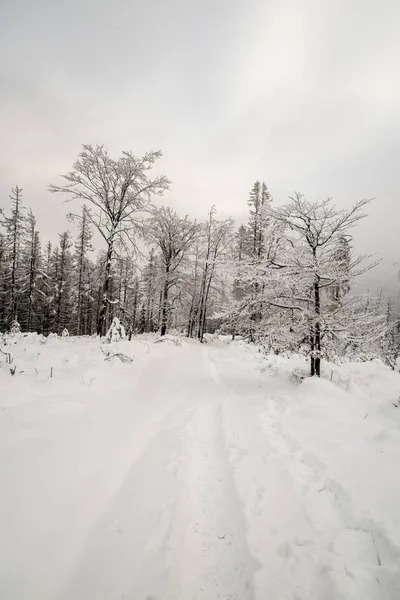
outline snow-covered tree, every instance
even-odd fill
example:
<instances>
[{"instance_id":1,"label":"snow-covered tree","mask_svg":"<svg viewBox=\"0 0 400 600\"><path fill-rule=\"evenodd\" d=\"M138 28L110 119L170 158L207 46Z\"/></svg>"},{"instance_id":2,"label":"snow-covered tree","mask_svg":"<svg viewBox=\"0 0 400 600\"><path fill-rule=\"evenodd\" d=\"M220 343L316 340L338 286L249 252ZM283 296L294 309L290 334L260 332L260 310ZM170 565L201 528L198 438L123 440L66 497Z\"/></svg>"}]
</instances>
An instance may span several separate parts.
<instances>
[{"instance_id":1,"label":"snow-covered tree","mask_svg":"<svg viewBox=\"0 0 400 600\"><path fill-rule=\"evenodd\" d=\"M271 271L279 275L279 279L274 278L274 284L267 294L267 305L276 308L287 311L292 317L292 329L298 329L303 341L308 343L310 349L311 375L320 375L322 357L331 340L354 338L356 328L360 329L366 324L375 330L377 335L382 334L380 314L366 315L360 310L359 301L354 296L344 300L342 291L347 290L351 280L372 266L363 263L365 257L352 256L348 246L344 245L344 241L358 221L366 216L364 209L369 201L363 200L356 203L352 208L345 210L337 209L330 199L315 203L309 202L300 194L296 194L288 205L278 209L270 210L270 216L285 227L287 232L284 250L279 259L281 269Z\"/></svg>"},{"instance_id":2,"label":"snow-covered tree","mask_svg":"<svg viewBox=\"0 0 400 600\"><path fill-rule=\"evenodd\" d=\"M0 222L5 229L5 243L7 258L7 267L4 274L6 283L5 289L6 295L4 299L6 307L6 317L9 327L18 317L18 309L19 295L22 283L21 278L21 271L20 254L21 246L25 232L26 217L25 213L25 209L22 203L22 189L17 185L12 191L10 197L12 204L11 214L8 217L1 208L0 211Z\"/></svg>"},{"instance_id":3,"label":"snow-covered tree","mask_svg":"<svg viewBox=\"0 0 400 600\"><path fill-rule=\"evenodd\" d=\"M167 330L168 319L170 312L170 291L177 283L179 276L179 270L185 258L188 251L195 242L200 232L200 226L194 221L190 220L188 216L181 218L176 212L169 208L162 207L154 212L147 226L148 236L149 240L157 245L161 253L163 273L161 317L161 335L165 335Z\"/></svg>"},{"instance_id":4,"label":"snow-covered tree","mask_svg":"<svg viewBox=\"0 0 400 600\"><path fill-rule=\"evenodd\" d=\"M205 257L201 280L198 310L198 325L197 336L200 341L203 341L204 334L206 331L206 320L209 308L209 303L219 261L226 257L232 245L233 239L233 220L230 218L220 221L216 220L214 216L216 212L214 205L209 212L209 217L205 225L205 237L206 241L205 248Z\"/></svg>"},{"instance_id":5,"label":"snow-covered tree","mask_svg":"<svg viewBox=\"0 0 400 600\"><path fill-rule=\"evenodd\" d=\"M148 153L138 159L130 152L124 152L119 159L113 160L102 146L84 145L82 150L73 166L73 170L62 177L67 181L65 185L50 185L50 191L67 194L69 200L77 199L87 204L86 214L89 220L99 232L106 245L106 254L102 290L102 302L98 317L97 333L103 336L106 322L106 312L111 301L110 292L111 271L117 242L130 251L136 244L136 237L142 227L144 214L149 207L153 196L162 194L169 186L169 181L164 175L151 178L147 175L161 155L161 151Z\"/></svg>"},{"instance_id":6,"label":"snow-covered tree","mask_svg":"<svg viewBox=\"0 0 400 600\"><path fill-rule=\"evenodd\" d=\"M55 308L55 320L54 324L56 331L61 333L63 329L69 325L71 314L71 299L70 295L71 291L72 275L72 256L70 251L72 244L70 232L66 231L59 235L59 248L55 258L56 276L55 285L56 285Z\"/></svg>"},{"instance_id":7,"label":"snow-covered tree","mask_svg":"<svg viewBox=\"0 0 400 600\"><path fill-rule=\"evenodd\" d=\"M42 300L43 309L42 320L42 330L44 334L50 333L52 329L52 311L55 294L55 285L53 281L53 248L50 241L46 245L43 257L43 263L42 267L43 279L40 292Z\"/></svg>"},{"instance_id":8,"label":"snow-covered tree","mask_svg":"<svg viewBox=\"0 0 400 600\"><path fill-rule=\"evenodd\" d=\"M43 297L42 293L43 281L42 261L40 243L39 233L36 228L36 218L30 209L26 219L26 237L21 254L23 275L22 279L20 307L20 321L25 331L36 331L41 328L43 313Z\"/></svg>"},{"instance_id":9,"label":"snow-covered tree","mask_svg":"<svg viewBox=\"0 0 400 600\"><path fill-rule=\"evenodd\" d=\"M75 295L76 325L74 329L77 335L88 332L87 321L87 303L90 296L90 264L88 256L91 251L93 251L92 242L93 233L92 226L88 217L86 206L84 205L79 219L75 218L78 222L78 235L74 245L75 250L73 259L75 275Z\"/></svg>"},{"instance_id":10,"label":"snow-covered tree","mask_svg":"<svg viewBox=\"0 0 400 600\"><path fill-rule=\"evenodd\" d=\"M244 229L245 232L243 248L248 255L255 259L261 259L264 249L264 232L265 211L271 203L272 199L265 182L256 181L250 193L250 197L248 201L249 211L249 218L248 227Z\"/></svg>"},{"instance_id":11,"label":"snow-covered tree","mask_svg":"<svg viewBox=\"0 0 400 600\"><path fill-rule=\"evenodd\" d=\"M364 208L369 201L365 200L356 203L351 209L343 210L337 209L330 200L314 203L309 202L298 193L287 206L273 209L270 203L264 214L263 231L263 252L260 260L237 260L233 272L235 284L235 300L225 314L226 325L241 333L249 333L250 337L265 340L269 348L278 352L283 350L296 351L303 349L310 355L311 374L320 376L322 356L329 358L352 351L367 354L377 349L387 331L384 314L380 306L372 301L367 306L364 298L349 293L352 281L375 263L366 264L363 256L354 256L350 243L350 232L360 219L365 218ZM253 314L259 315L257 329L254 329Z\"/></svg>"},{"instance_id":12,"label":"snow-covered tree","mask_svg":"<svg viewBox=\"0 0 400 600\"><path fill-rule=\"evenodd\" d=\"M126 339L126 335L125 330L118 317L114 317L110 327L106 334L106 340L109 342L113 342L122 340Z\"/></svg>"},{"instance_id":13,"label":"snow-covered tree","mask_svg":"<svg viewBox=\"0 0 400 600\"><path fill-rule=\"evenodd\" d=\"M142 296L146 311L144 326L144 331L155 331L158 327L158 301L160 296L161 284L161 260L156 255L154 247L151 247L149 253L147 261L142 273Z\"/></svg>"},{"instance_id":14,"label":"snow-covered tree","mask_svg":"<svg viewBox=\"0 0 400 600\"><path fill-rule=\"evenodd\" d=\"M0 331L5 331L7 324L7 296L8 288L6 279L7 275L8 268L8 264L7 245L6 236L0 232Z\"/></svg>"}]
</instances>

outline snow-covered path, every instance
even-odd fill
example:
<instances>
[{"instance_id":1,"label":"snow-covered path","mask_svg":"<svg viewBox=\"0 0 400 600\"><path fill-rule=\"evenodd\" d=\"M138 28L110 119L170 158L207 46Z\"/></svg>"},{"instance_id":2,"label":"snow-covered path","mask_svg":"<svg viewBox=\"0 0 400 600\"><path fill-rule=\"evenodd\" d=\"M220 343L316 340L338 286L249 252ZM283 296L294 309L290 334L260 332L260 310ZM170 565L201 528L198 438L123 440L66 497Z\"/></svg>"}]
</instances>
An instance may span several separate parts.
<instances>
[{"instance_id":1,"label":"snow-covered path","mask_svg":"<svg viewBox=\"0 0 400 600\"><path fill-rule=\"evenodd\" d=\"M61 393L53 378L44 382L45 389L31 401L8 406L0 415L0 597L9 600L218 600L287 600L374 599L397 600L400 596L399 527L392 536L370 515L372 503L353 509L350 484L335 477L335 465L328 465L301 436L289 429L287 396L298 390L287 380L262 373L255 355L244 348L186 342L182 348L166 343L150 344L133 364L105 365L100 372L94 363L82 376L78 387L66 377Z\"/></svg>"},{"instance_id":2,"label":"snow-covered path","mask_svg":"<svg viewBox=\"0 0 400 600\"><path fill-rule=\"evenodd\" d=\"M103 599L116 598L160 599L195 598L207 600L213 598L251 598L251 584L253 565L247 549L241 506L234 486L221 419L221 387L216 380L207 350L197 345L191 345L173 360L150 365L157 375L144 371L139 385L153 405L151 413L159 416L156 423L147 424L148 414L138 422L135 412L131 413L130 437L134 440L149 426L149 435L139 443L140 453L133 450L138 446L133 442L129 470L99 519L92 528L61 598Z\"/></svg>"}]
</instances>

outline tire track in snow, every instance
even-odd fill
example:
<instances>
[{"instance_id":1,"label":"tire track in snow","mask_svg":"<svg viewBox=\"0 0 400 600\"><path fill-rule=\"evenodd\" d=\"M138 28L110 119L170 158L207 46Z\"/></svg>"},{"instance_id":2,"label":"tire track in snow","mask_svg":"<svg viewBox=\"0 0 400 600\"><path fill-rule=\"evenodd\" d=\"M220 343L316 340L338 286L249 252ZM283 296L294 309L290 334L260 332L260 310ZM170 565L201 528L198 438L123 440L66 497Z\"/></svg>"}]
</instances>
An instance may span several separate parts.
<instances>
[{"instance_id":1,"label":"tire track in snow","mask_svg":"<svg viewBox=\"0 0 400 600\"><path fill-rule=\"evenodd\" d=\"M123 484L104 515L92 531L74 572L59 598L81 600L92 598L99 600L129 599L144 600L253 600L252 579L254 564L247 550L242 511L233 482L233 478L221 422L220 403L224 390L218 382L218 373L214 370L202 346L188 347L183 365L177 359L166 367L169 371L166 387L175 398L174 407L160 424L158 433L148 443L132 466Z\"/></svg>"},{"instance_id":2,"label":"tire track in snow","mask_svg":"<svg viewBox=\"0 0 400 600\"><path fill-rule=\"evenodd\" d=\"M185 480L180 501L177 508L175 525L170 541L171 550L178 547L177 566L173 569L167 600L187 599L204 600L250 600L254 597L252 579L256 564L248 552L242 508L234 485L232 469L229 459L221 417L221 397L225 391L217 370L204 348L203 360L205 372L202 387L193 392L198 395L197 407L188 432L190 440L185 467Z\"/></svg>"},{"instance_id":3,"label":"tire track in snow","mask_svg":"<svg viewBox=\"0 0 400 600\"><path fill-rule=\"evenodd\" d=\"M59 597L63 600L86 600L93 597L97 600L131 599L140 600L165 598L171 564L168 543L181 483L180 470L181 455L187 442L184 432L193 415L194 405L189 403L172 411L160 425L160 431L147 444L142 454L133 464L123 484L105 513L92 531L68 584Z\"/></svg>"}]
</instances>

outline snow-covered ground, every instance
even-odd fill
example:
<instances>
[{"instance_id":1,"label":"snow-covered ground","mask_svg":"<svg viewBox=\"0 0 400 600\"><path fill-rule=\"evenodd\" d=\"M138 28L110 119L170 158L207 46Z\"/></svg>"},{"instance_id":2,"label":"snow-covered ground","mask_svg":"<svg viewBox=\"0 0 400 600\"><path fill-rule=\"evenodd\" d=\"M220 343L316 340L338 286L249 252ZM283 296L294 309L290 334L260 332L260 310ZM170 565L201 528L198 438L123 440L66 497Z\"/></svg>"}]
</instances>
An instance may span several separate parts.
<instances>
[{"instance_id":1,"label":"snow-covered ground","mask_svg":"<svg viewBox=\"0 0 400 600\"><path fill-rule=\"evenodd\" d=\"M130 341L102 345L98 340L81 338L57 339L32 335L16 337L0 348L14 359L11 365L0 355L0 598L6 600L251 600L396 600L400 599L400 407L395 406L400 395L400 375L376 362L325 367L325 380L309 379L299 385L289 378L294 368L305 368L302 357L266 357L246 344L217 342L201 345L194 341L140 337ZM112 355L118 351L134 359L127 363Z\"/></svg>"}]
</instances>

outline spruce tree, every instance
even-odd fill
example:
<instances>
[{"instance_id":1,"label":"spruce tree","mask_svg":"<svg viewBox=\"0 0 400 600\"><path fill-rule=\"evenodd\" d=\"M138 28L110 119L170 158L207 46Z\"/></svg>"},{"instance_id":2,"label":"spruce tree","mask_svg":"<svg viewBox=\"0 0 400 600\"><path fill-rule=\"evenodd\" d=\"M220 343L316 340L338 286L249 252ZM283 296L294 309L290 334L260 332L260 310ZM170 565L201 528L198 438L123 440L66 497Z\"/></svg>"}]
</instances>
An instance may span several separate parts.
<instances>
[{"instance_id":1,"label":"spruce tree","mask_svg":"<svg viewBox=\"0 0 400 600\"><path fill-rule=\"evenodd\" d=\"M35 331L40 330L43 316L43 305L41 293L41 286L43 279L43 274L41 268L41 255L39 234L36 228L36 218L30 209L26 221L26 228L27 232L24 247L22 253L23 277L23 285L21 291L21 299L20 322L23 330L28 331Z\"/></svg>"},{"instance_id":2,"label":"spruce tree","mask_svg":"<svg viewBox=\"0 0 400 600\"><path fill-rule=\"evenodd\" d=\"M11 215L7 217L2 209L0 209L0 215L1 223L5 228L7 264L5 271L6 292L4 301L5 301L6 320L8 327L18 318L19 296L22 284L21 278L20 257L21 245L24 237L26 220L25 211L22 202L22 189L17 186L12 189L10 197L12 204Z\"/></svg>"},{"instance_id":3,"label":"spruce tree","mask_svg":"<svg viewBox=\"0 0 400 600\"><path fill-rule=\"evenodd\" d=\"M74 265L76 290L75 295L75 305L76 323L74 327L74 331L77 335L81 335L87 332L87 304L85 301L88 297L90 284L89 277L90 262L87 255L93 250L92 243L93 232L92 227L87 215L87 209L83 205L82 214L79 220L77 241L75 242Z\"/></svg>"},{"instance_id":4,"label":"spruce tree","mask_svg":"<svg viewBox=\"0 0 400 600\"><path fill-rule=\"evenodd\" d=\"M72 245L70 232L66 231L59 235L59 249L56 256L56 276L55 321L55 330L60 335L63 330L69 327L71 311L71 303L70 299L72 272L72 258L70 250Z\"/></svg>"}]
</instances>

